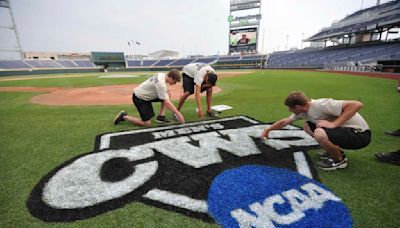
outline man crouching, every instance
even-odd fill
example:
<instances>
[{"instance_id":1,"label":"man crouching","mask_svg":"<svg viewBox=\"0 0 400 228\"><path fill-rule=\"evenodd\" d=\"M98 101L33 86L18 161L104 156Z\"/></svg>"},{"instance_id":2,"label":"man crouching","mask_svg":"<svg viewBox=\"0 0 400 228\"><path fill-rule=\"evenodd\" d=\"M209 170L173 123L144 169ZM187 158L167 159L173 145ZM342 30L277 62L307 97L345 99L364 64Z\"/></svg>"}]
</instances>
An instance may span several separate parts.
<instances>
[{"instance_id":1,"label":"man crouching","mask_svg":"<svg viewBox=\"0 0 400 228\"><path fill-rule=\"evenodd\" d=\"M159 116L157 118L157 122L168 123L167 119L165 117L165 112L167 108L171 110L178 118L177 118L180 123L185 123L183 115L178 111L174 105L170 100L167 84L172 85L176 84L181 78L180 71L173 69L166 75L163 73L159 73L153 76L145 81L135 88L132 96L132 100L136 107L140 115L140 118L131 116L129 116L126 112L122 111L115 117L114 121L114 125L116 125L123 121L127 120L135 125L142 126L146 127L151 125L151 119L155 116L152 104L152 102L160 102L162 103Z\"/></svg>"},{"instance_id":2,"label":"man crouching","mask_svg":"<svg viewBox=\"0 0 400 228\"><path fill-rule=\"evenodd\" d=\"M269 131L279 129L299 119L307 120L304 124L304 130L313 137L326 152L321 154L321 160L317 163L320 168L324 170L332 170L341 169L347 167L347 159L341 148L348 149L360 149L365 147L371 142L371 132L367 123L361 115L357 111L363 107L362 103L357 101L341 100L336 100L329 98L324 98L315 100L311 100L302 92L292 92L286 99L284 103L293 114L288 117L278 121L263 131L261 138L268 138Z\"/></svg>"}]
</instances>

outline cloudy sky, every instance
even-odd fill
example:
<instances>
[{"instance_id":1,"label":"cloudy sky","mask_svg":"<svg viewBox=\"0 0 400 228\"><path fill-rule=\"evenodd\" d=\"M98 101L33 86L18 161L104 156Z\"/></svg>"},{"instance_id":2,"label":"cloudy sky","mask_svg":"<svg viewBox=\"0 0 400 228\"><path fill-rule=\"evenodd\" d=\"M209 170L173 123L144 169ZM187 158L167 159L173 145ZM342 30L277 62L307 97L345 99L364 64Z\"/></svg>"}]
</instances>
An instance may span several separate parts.
<instances>
[{"instance_id":1,"label":"cloudy sky","mask_svg":"<svg viewBox=\"0 0 400 228\"><path fill-rule=\"evenodd\" d=\"M211 55L216 54L226 54L228 50L228 42L229 26L227 21L230 0L149 0L145 1L131 0L10 0L13 10L23 50L28 51L84 52L97 51L122 51L128 54L146 54L163 49L176 50L182 56L197 54ZM376 0L337 0L333 1L317 0L262 0L262 23L260 34L266 37L260 39L259 51L270 52L277 50L283 50L287 47L300 47L302 37L306 38L318 32L321 28L329 26L333 21L342 19L347 15L364 8L376 5ZM15 38L12 34L5 32L3 28L0 34L0 46L13 46ZM8 13L3 8L0 12L0 26L10 24ZM129 40L138 41L141 45L127 46ZM303 42L303 47L308 45ZM389 1L380 0L384 3Z\"/></svg>"}]
</instances>

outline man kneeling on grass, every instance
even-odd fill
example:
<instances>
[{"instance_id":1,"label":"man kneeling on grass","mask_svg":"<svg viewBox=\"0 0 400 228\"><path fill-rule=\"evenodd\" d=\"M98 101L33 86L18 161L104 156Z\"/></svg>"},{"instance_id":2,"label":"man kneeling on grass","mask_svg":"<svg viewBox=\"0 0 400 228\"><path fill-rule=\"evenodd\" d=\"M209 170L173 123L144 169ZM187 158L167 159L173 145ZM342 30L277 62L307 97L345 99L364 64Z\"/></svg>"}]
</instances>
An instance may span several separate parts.
<instances>
[{"instance_id":1,"label":"man kneeling on grass","mask_svg":"<svg viewBox=\"0 0 400 228\"><path fill-rule=\"evenodd\" d=\"M137 87L133 91L132 99L140 115L140 118L131 116L129 116L126 112L122 111L115 117L114 121L114 125L118 124L122 121L126 120L136 125L141 126L151 126L151 119L155 116L152 104L152 102L162 102L160 113L156 120L157 122L166 123L170 122L165 118L165 114L166 108L170 109L178 118L177 118L180 123L185 123L183 115L178 111L174 105L170 100L167 84L172 85L176 84L181 79L180 72L177 70L173 69L166 75L162 73L158 73L145 81Z\"/></svg>"},{"instance_id":2,"label":"man kneeling on grass","mask_svg":"<svg viewBox=\"0 0 400 228\"><path fill-rule=\"evenodd\" d=\"M364 119L357 111L363 107L362 103L357 101L341 100L335 100L328 98L314 100L310 100L303 92L292 92L286 99L284 103L293 114L290 116L276 122L262 132L261 138L268 138L269 131L279 129L299 119L305 119L304 130L313 137L326 152L321 154L321 160L317 163L320 168L324 170L331 170L342 169L347 166L347 159L344 153L340 148L349 149L358 149L366 147L371 142L371 133L368 124Z\"/></svg>"}]
</instances>

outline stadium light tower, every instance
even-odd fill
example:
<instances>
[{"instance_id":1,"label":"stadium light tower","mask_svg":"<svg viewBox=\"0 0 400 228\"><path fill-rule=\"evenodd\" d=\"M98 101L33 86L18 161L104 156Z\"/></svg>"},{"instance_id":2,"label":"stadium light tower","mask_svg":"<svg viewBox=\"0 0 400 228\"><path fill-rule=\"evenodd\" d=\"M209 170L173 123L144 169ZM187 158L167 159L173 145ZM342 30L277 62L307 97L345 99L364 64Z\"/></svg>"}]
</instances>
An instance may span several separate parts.
<instances>
[{"instance_id":1,"label":"stadium light tower","mask_svg":"<svg viewBox=\"0 0 400 228\"><path fill-rule=\"evenodd\" d=\"M10 48L2 47L0 48L0 52L14 52L19 53L21 59L23 59L22 47L21 46L19 37L13 13L10 2L9 0L0 0L0 9L4 9L8 11L10 15L12 25L2 25L1 24L0 29L11 30L14 32L16 40L17 46L15 47Z\"/></svg>"},{"instance_id":2,"label":"stadium light tower","mask_svg":"<svg viewBox=\"0 0 400 228\"><path fill-rule=\"evenodd\" d=\"M258 53L260 22L261 18L261 0L230 0L230 13L228 17L229 27L229 54L236 53Z\"/></svg>"}]
</instances>

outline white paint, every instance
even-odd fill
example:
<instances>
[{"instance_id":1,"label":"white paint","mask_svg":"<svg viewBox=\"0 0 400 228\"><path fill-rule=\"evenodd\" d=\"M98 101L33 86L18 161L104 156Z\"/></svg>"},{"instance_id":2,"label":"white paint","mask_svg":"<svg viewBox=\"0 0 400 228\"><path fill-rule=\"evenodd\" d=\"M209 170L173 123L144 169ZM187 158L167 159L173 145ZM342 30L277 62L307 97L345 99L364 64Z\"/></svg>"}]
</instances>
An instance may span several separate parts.
<instances>
[{"instance_id":1,"label":"white paint","mask_svg":"<svg viewBox=\"0 0 400 228\"><path fill-rule=\"evenodd\" d=\"M216 106L212 106L211 109L215 111L220 112L228 110L233 109L233 107L226 105L214 105Z\"/></svg>"},{"instance_id":2,"label":"white paint","mask_svg":"<svg viewBox=\"0 0 400 228\"><path fill-rule=\"evenodd\" d=\"M156 172L158 168L158 161L152 161L136 165L134 173L123 180L113 183L103 182L99 176L100 170L103 164L112 158L123 157L131 161L137 161L153 157L156 151L192 167L199 168L223 162L220 153L221 149L239 157L261 154L253 140L258 139L264 129L270 125L257 125L241 128L223 130L224 126L219 122L242 119L254 124L259 122L243 116L239 116L220 120L203 121L201 125L197 123L190 123L177 126L170 126L137 130L125 132L110 133L102 136L100 140L100 148L105 149L109 148L111 138L117 136L153 132L153 136L162 138L192 133L190 135L155 141L128 149L114 150L106 150L101 152L85 155L59 170L44 186L42 198L51 207L62 209L69 209L82 208L98 204L113 199L121 197L135 190L147 182ZM291 130L272 131L271 136L276 138L263 141L266 145L279 149L288 148L292 146L305 146L316 145L315 139L296 127L288 126L284 128ZM198 202L183 195L155 189L147 193L145 197L172 205L206 213L207 209L203 205L204 201ZM312 176L304 156L295 155L296 163L300 174ZM283 137L299 137L299 140L284 140ZM190 207L185 205L194 201L195 205ZM192 145L191 141L197 141L199 146ZM212 129L212 132L200 133Z\"/></svg>"},{"instance_id":3,"label":"white paint","mask_svg":"<svg viewBox=\"0 0 400 228\"><path fill-rule=\"evenodd\" d=\"M219 123L215 123L211 124L207 124L196 126L177 128L177 129L161 131L153 132L154 139L158 139L171 137L179 135L184 135L208 131L209 129L216 130L224 129L224 126Z\"/></svg>"},{"instance_id":4,"label":"white paint","mask_svg":"<svg viewBox=\"0 0 400 228\"><path fill-rule=\"evenodd\" d=\"M189 143L192 140L187 136L183 136L183 137L168 139L165 140L147 144L146 145L171 158L178 161L195 168L199 168L213 164L220 163L222 162L222 160L218 153L208 151L200 147L197 147Z\"/></svg>"},{"instance_id":5,"label":"white paint","mask_svg":"<svg viewBox=\"0 0 400 228\"><path fill-rule=\"evenodd\" d=\"M150 149L146 148L137 147L130 150L110 150L98 153L91 154L81 157L69 165L59 170L46 184L44 188L42 197L43 201L54 208L63 209L71 209L88 207L99 203L126 195L141 186L151 178L156 172L158 168L158 161L153 161L136 165L134 174L118 182L112 183L102 181L99 176L100 170L104 162L113 158L122 157L129 159L131 161L136 161L154 156L154 152Z\"/></svg>"},{"instance_id":6,"label":"white paint","mask_svg":"<svg viewBox=\"0 0 400 228\"><path fill-rule=\"evenodd\" d=\"M278 150L286 149L291 147L294 146L307 146L320 145L315 141L316 140L304 131L302 130L274 130L276 131L271 131L268 139L263 139L264 144L265 144L274 148ZM295 140L284 140L281 138L285 138L286 137L296 137L301 139Z\"/></svg>"},{"instance_id":7,"label":"white paint","mask_svg":"<svg viewBox=\"0 0 400 228\"><path fill-rule=\"evenodd\" d=\"M267 197L262 204L258 202L252 203L249 207L255 214L251 214L240 208L233 210L230 214L238 223L240 227L275 227L274 223L281 225L289 225L298 221L305 217L305 211L312 209L318 210L322 208L325 202L330 201L340 202L342 200L330 192L310 182L309 182L299 187L307 193L307 195L295 189L291 189L287 191L283 191L281 194L277 194ZM274 204L283 204L287 202L290 204L292 211L286 214L280 214L274 210Z\"/></svg>"},{"instance_id":8,"label":"white paint","mask_svg":"<svg viewBox=\"0 0 400 228\"><path fill-rule=\"evenodd\" d=\"M177 207L186 209L197 212L203 213L207 213L208 209L207 202L203 200L199 200L188 197L187 196L163 190L157 189L153 189L146 193L144 196L145 197L152 200L161 202L165 204L172 205Z\"/></svg>"},{"instance_id":9,"label":"white paint","mask_svg":"<svg viewBox=\"0 0 400 228\"><path fill-rule=\"evenodd\" d=\"M190 123L182 124L178 126L169 126L154 128L149 128L145 129L122 132L111 133L103 135L100 140L100 150L107 149L110 145L110 141L112 137L124 135L131 135L149 132L151 132L163 130L175 129L178 127L183 127L199 125L199 122L192 122L194 123ZM242 119L254 124L258 124L259 122L244 116L236 116L234 117L205 121L200 122L203 124L207 124L221 122Z\"/></svg>"},{"instance_id":10,"label":"white paint","mask_svg":"<svg viewBox=\"0 0 400 228\"><path fill-rule=\"evenodd\" d=\"M256 126L234 129L230 129L186 136L162 140L142 145L144 147L153 149L171 158L193 167L195 168L199 168L214 164L223 162L218 151L222 149L237 156L242 157L261 153L255 144L252 138L257 138L268 125L254 125ZM297 146L301 146L318 145L313 138L304 132L297 130L293 131L287 130L282 130L277 134L280 138L289 137L306 137L297 140L269 139L263 142L267 145L278 149L289 148L294 145ZM192 145L191 140L197 141L199 143L199 147ZM229 140L223 139L221 135L229 136Z\"/></svg>"},{"instance_id":11,"label":"white paint","mask_svg":"<svg viewBox=\"0 0 400 228\"><path fill-rule=\"evenodd\" d=\"M294 159L297 169L298 173L302 175L312 179L312 176L309 165L308 164L304 154L302 151L298 151L300 152L294 152L293 157L294 155Z\"/></svg>"}]
</instances>

